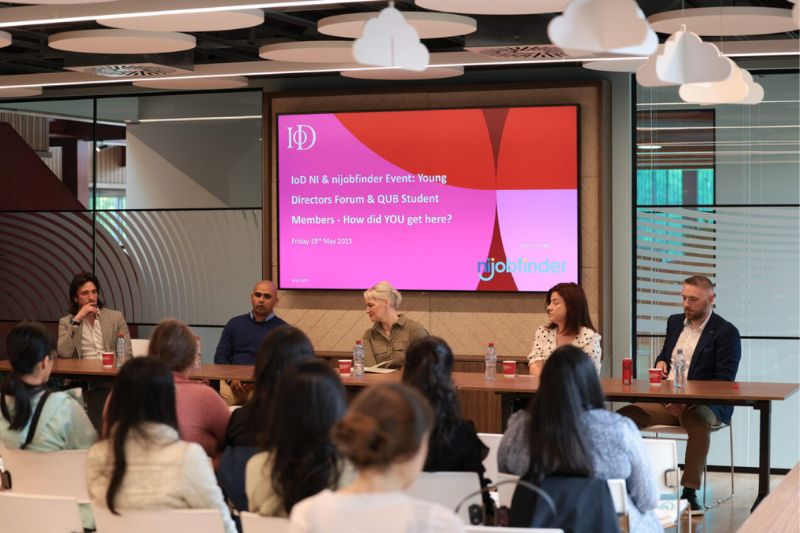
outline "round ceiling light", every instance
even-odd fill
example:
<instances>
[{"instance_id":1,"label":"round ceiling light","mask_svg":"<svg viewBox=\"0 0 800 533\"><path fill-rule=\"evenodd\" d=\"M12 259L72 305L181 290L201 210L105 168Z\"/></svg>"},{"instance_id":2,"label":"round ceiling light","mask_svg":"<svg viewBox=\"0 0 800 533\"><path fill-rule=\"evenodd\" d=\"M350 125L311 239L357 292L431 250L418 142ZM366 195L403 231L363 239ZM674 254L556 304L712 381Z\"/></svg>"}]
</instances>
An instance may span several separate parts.
<instances>
[{"instance_id":1,"label":"round ceiling light","mask_svg":"<svg viewBox=\"0 0 800 533\"><path fill-rule=\"evenodd\" d=\"M454 37L468 34L474 32L477 28L477 21L470 17L448 13L437 13L413 11L401 12L407 23L415 28L421 39ZM365 12L332 16L318 20L318 31L324 34L337 37L352 38L357 38L361 37L365 23L369 20L375 18L378 14Z\"/></svg>"},{"instance_id":2,"label":"round ceiling light","mask_svg":"<svg viewBox=\"0 0 800 533\"><path fill-rule=\"evenodd\" d=\"M9 33L4 31L0 31L0 48L6 47L12 44L12 37Z\"/></svg>"},{"instance_id":3,"label":"round ceiling light","mask_svg":"<svg viewBox=\"0 0 800 533\"><path fill-rule=\"evenodd\" d=\"M260 9L248 9L250 10L179 14L167 15L130 17L96 21L101 25L113 28L148 31L191 32L220 31L247 28L261 25L264 21L264 12Z\"/></svg>"},{"instance_id":4,"label":"round ceiling light","mask_svg":"<svg viewBox=\"0 0 800 533\"><path fill-rule=\"evenodd\" d=\"M216 90L242 88L248 86L249 82L246 77L234 76L230 77L194 78L154 79L140 80L132 82L134 86L142 88L147 88L171 90Z\"/></svg>"},{"instance_id":5,"label":"round ceiling light","mask_svg":"<svg viewBox=\"0 0 800 533\"><path fill-rule=\"evenodd\" d=\"M483 15L518 15L562 12L570 0L494 0L490 1L484 0L415 0L416 5L426 9L455 13Z\"/></svg>"},{"instance_id":6,"label":"round ceiling light","mask_svg":"<svg viewBox=\"0 0 800 533\"><path fill-rule=\"evenodd\" d=\"M306 41L302 42L288 42L265 45L259 49L259 56L264 59L279 61L296 62L331 63L355 62L352 51L352 41Z\"/></svg>"},{"instance_id":7,"label":"round ceiling light","mask_svg":"<svg viewBox=\"0 0 800 533\"><path fill-rule=\"evenodd\" d=\"M361 79L380 80L422 80L439 79L456 77L464 74L464 67L430 67L423 71L414 71L399 69L384 69L352 70L342 71L341 75L345 77Z\"/></svg>"},{"instance_id":8,"label":"round ceiling light","mask_svg":"<svg viewBox=\"0 0 800 533\"><path fill-rule=\"evenodd\" d=\"M42 87L37 86L38 87L0 88L0 98L21 97L28 97L40 95L43 92Z\"/></svg>"},{"instance_id":9,"label":"round ceiling light","mask_svg":"<svg viewBox=\"0 0 800 533\"><path fill-rule=\"evenodd\" d=\"M109 29L107 30L86 30L65 32L54 34L49 37L49 44L51 48L72 52L104 54L134 54L165 53L183 51L193 49L197 43L194 36L181 33Z\"/></svg>"},{"instance_id":10,"label":"round ceiling light","mask_svg":"<svg viewBox=\"0 0 800 533\"><path fill-rule=\"evenodd\" d=\"M791 9L745 6L727 6L725 7L711 7L669 11L655 14L648 17L648 22L656 32L667 34L675 33L681 29L681 25L685 25L687 30L702 36L730 36L761 35L794 31L797 27L792 19Z\"/></svg>"}]
</instances>

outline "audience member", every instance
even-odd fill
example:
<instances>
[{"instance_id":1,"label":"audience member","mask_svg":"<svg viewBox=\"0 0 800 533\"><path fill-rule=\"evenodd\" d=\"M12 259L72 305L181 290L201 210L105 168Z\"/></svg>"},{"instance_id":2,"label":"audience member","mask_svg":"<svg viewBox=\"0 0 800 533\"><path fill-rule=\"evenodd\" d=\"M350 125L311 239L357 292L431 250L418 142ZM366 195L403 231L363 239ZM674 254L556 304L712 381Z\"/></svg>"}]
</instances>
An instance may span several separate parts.
<instances>
[{"instance_id":1,"label":"audience member","mask_svg":"<svg viewBox=\"0 0 800 533\"><path fill-rule=\"evenodd\" d=\"M689 380L734 381L741 356L741 344L739 332L735 326L713 312L715 294L712 282L704 276L692 276L684 280L681 293L684 312L668 317L665 341L661 352L656 359L656 367L661 369L664 377L674 378L673 370L678 349L683 351ZM640 428L656 424L682 426L687 430L688 438L685 455L685 466L681 482L684 488L681 498L688 500L693 514L702 514L704 510L697 500L696 491L700 486L702 474L710 444L710 428L721 423L730 423L734 406L670 404L642 404L636 403L624 407L617 412L632 419Z\"/></svg>"},{"instance_id":2,"label":"audience member","mask_svg":"<svg viewBox=\"0 0 800 533\"><path fill-rule=\"evenodd\" d=\"M75 449L87 449L97 440L97 434L85 412L77 390L50 393L46 386L56 355L56 345L53 338L43 325L35 322L21 322L12 329L6 339L6 351L12 370L0 384L0 444L7 448L23 448L27 450L41 452Z\"/></svg>"},{"instance_id":3,"label":"audience member","mask_svg":"<svg viewBox=\"0 0 800 533\"><path fill-rule=\"evenodd\" d=\"M162 362L150 357L141 357L128 362L121 370L115 382L108 408L108 428L102 440L90 448L87 459L87 485L92 504L107 508L117 515L126 510L201 508L218 509L222 515L226 533L236 533L236 529L215 478L210 461L200 445L179 440L173 373Z\"/></svg>"},{"instance_id":4,"label":"audience member","mask_svg":"<svg viewBox=\"0 0 800 533\"><path fill-rule=\"evenodd\" d=\"M206 453L216 464L224 446L225 433L230 417L230 411L227 405L213 389L201 381L189 379L189 375L197 349L196 338L186 325L176 319L166 319L159 323L151 337L148 349L148 356L160 360L172 371L175 384L176 407L179 431L183 440L200 444Z\"/></svg>"},{"instance_id":5,"label":"audience member","mask_svg":"<svg viewBox=\"0 0 800 533\"><path fill-rule=\"evenodd\" d=\"M231 318L223 329L215 354L214 360L215 364L243 364L250 365L255 364L256 354L264 339L268 333L286 323L274 314L274 308L279 300L276 287L272 281L262 280L256 284L250 296L252 308L251 312ZM231 405L241 405L246 401L251 391L250 386L234 379L221 383L220 392L223 398Z\"/></svg>"},{"instance_id":6,"label":"audience member","mask_svg":"<svg viewBox=\"0 0 800 533\"><path fill-rule=\"evenodd\" d=\"M545 364L540 388L528 411L519 411L511 417L498 451L498 466L500 471L525 476L539 482L550 473L577 476L593 476L602 480L625 478L631 502L629 520L631 533L657 532L662 530L653 511L658 504L658 492L639 431L628 419L604 409L604 398L598 378L591 362L579 348L567 345L555 350ZM523 516L516 525L532 526L528 516ZM592 506L581 506L577 511L591 516Z\"/></svg>"},{"instance_id":7,"label":"audience member","mask_svg":"<svg viewBox=\"0 0 800 533\"><path fill-rule=\"evenodd\" d=\"M260 437L262 452L255 455L247 462L246 477L246 492L250 511L269 516L288 516L296 503L325 489L345 486L354 480L352 469L345 466L331 441L331 428L344 414L346 407L344 388L339 377L329 365L322 361L311 361L297 363L281 378L271 409L270 425L262 430Z\"/></svg>"},{"instance_id":8,"label":"audience member","mask_svg":"<svg viewBox=\"0 0 800 533\"><path fill-rule=\"evenodd\" d=\"M247 463L253 455L259 451L258 435L265 433L270 426L269 420L279 380L288 368L300 362L314 358L313 346L308 338L301 330L285 324L269 333L259 349L253 376L254 384L253 393L247 403L233 412L225 435L225 448L217 472L220 484L226 496L237 510L249 510L245 490L245 473Z\"/></svg>"},{"instance_id":9,"label":"audience member","mask_svg":"<svg viewBox=\"0 0 800 533\"><path fill-rule=\"evenodd\" d=\"M589 313L588 305L584 291L580 286L574 283L560 283L549 289L546 298L546 310L548 315L549 323L541 326L535 331L532 350L527 357L529 362L530 374L540 376L545 361L557 347L570 344L582 349L591 359L599 376L601 364L601 348L600 344L601 336L595 332Z\"/></svg>"},{"instance_id":10,"label":"audience member","mask_svg":"<svg viewBox=\"0 0 800 533\"><path fill-rule=\"evenodd\" d=\"M375 324L370 329L366 330L363 336L363 343L365 350L365 366L379 365L392 368L399 368L403 366L406 350L409 344L415 340L427 336L427 332L421 324L407 318L396 311L402 300L401 294L388 281L381 281L363 293L366 306L366 311L370 319Z\"/></svg>"},{"instance_id":11,"label":"audience member","mask_svg":"<svg viewBox=\"0 0 800 533\"><path fill-rule=\"evenodd\" d=\"M413 482L421 470L427 455L427 444L433 421L433 413L422 395L413 389L401 384L394 383L373 386L360 393L343 419L334 426L333 439L342 455L354 465L357 471L356 480L349 486L334 492L327 489L295 505L290 516L290 531L294 533L371 533L377 531L388 533L464 532L464 527L454 512L437 504L414 499L404 492Z\"/></svg>"}]
</instances>

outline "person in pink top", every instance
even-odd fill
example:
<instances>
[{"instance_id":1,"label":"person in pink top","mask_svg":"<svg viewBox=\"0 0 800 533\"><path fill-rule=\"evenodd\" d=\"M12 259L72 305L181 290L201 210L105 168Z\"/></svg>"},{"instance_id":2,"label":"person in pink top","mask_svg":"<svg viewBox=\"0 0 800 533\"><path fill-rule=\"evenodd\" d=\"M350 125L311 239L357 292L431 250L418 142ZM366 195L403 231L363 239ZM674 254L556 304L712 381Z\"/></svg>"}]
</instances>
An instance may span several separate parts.
<instances>
[{"instance_id":1,"label":"person in pink top","mask_svg":"<svg viewBox=\"0 0 800 533\"><path fill-rule=\"evenodd\" d=\"M190 329L183 323L174 319L167 319L160 322L150 338L148 356L160 360L172 370L176 388L176 407L178 422L178 427L182 440L199 443L208 456L213 460L215 469L223 448L226 429L229 422L230 412L226 402L210 387L201 381L189 379L188 375L192 365L196 351L196 339Z\"/></svg>"}]
</instances>

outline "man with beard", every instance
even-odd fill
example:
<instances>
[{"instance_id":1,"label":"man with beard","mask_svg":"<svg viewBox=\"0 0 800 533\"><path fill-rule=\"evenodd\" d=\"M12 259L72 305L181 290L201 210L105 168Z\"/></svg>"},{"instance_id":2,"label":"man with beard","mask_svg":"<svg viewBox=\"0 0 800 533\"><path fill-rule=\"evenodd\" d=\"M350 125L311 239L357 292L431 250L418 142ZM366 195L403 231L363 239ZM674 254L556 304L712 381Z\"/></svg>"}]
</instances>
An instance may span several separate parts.
<instances>
[{"instance_id":1,"label":"man with beard","mask_svg":"<svg viewBox=\"0 0 800 533\"><path fill-rule=\"evenodd\" d=\"M674 378L672 369L676 360L678 350L682 350L686 365L688 380L734 381L736 376L741 355L740 333L735 326L713 312L714 288L710 280L704 276L695 275L684 280L681 293L684 313L670 316L667 323L666 337L661 353L656 359L655 367L660 369L664 378ZM620 409L619 413L631 418L640 428L658 424L684 427L688 434L684 471L681 484L684 488L681 498L688 500L693 514L703 514L703 509L696 499L696 490L700 487L702 474L710 444L710 427L730 422L734 406L669 404L632 404Z\"/></svg>"}]
</instances>

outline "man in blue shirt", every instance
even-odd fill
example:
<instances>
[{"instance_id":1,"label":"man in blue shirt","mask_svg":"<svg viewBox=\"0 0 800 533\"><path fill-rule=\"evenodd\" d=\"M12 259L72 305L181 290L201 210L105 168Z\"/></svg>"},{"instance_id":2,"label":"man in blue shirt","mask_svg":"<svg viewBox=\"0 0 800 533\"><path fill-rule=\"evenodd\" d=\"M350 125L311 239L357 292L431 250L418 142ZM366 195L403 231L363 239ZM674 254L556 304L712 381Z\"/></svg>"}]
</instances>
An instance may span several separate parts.
<instances>
[{"instance_id":1,"label":"man in blue shirt","mask_svg":"<svg viewBox=\"0 0 800 533\"><path fill-rule=\"evenodd\" d=\"M255 364L256 355L264 338L269 332L286 323L274 314L273 310L278 301L277 290L273 282L263 279L256 284L251 294L252 312L234 317L225 325L215 353L214 364ZM251 387L238 380L232 380L221 384L220 391L222 397L232 405L244 404L250 391Z\"/></svg>"}]
</instances>

